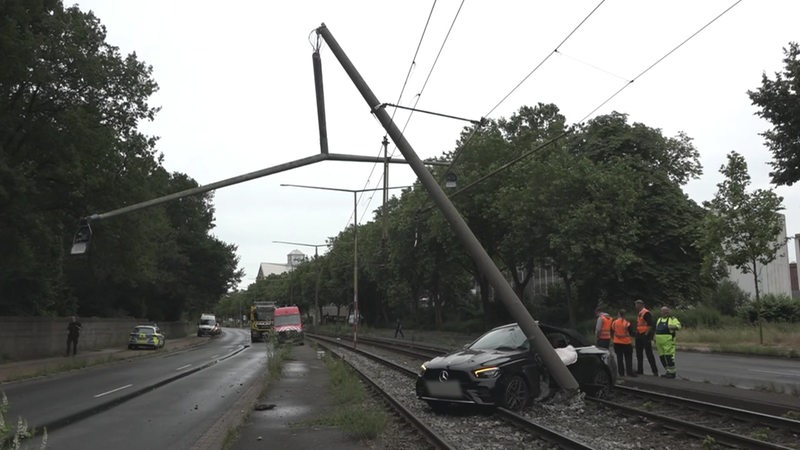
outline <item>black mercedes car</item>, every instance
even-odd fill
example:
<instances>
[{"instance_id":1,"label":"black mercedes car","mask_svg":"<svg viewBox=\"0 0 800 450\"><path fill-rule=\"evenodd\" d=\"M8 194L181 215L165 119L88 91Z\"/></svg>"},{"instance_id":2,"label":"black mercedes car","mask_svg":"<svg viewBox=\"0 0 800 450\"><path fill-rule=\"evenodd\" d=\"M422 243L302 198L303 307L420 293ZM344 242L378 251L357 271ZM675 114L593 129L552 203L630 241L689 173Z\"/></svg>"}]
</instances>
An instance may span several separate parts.
<instances>
[{"instance_id":1,"label":"black mercedes car","mask_svg":"<svg viewBox=\"0 0 800 450\"><path fill-rule=\"evenodd\" d=\"M513 410L520 410L532 400L544 398L556 390L556 386L523 332L517 324L513 323L492 329L459 351L437 357L423 364L416 383L416 395L436 410L440 410L450 404L456 403L504 407ZM540 327L555 348L562 348L571 353L573 347L578 358L567 366L584 393L603 398L614 385L616 376L615 362L608 350L591 345L576 331L539 323Z\"/></svg>"}]
</instances>

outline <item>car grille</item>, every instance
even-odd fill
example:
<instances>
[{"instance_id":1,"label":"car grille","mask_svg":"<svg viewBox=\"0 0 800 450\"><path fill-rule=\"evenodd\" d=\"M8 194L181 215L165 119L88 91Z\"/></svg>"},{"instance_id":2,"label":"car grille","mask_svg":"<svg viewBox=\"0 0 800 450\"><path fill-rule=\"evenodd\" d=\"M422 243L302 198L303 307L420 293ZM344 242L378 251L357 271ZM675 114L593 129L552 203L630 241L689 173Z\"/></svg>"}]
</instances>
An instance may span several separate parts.
<instances>
[{"instance_id":1,"label":"car grille","mask_svg":"<svg viewBox=\"0 0 800 450\"><path fill-rule=\"evenodd\" d=\"M466 383L470 381L469 376L464 372L455 370L445 369L430 369L425 371L424 380L440 380L443 371L447 370L447 379L453 381L458 381L462 383Z\"/></svg>"}]
</instances>

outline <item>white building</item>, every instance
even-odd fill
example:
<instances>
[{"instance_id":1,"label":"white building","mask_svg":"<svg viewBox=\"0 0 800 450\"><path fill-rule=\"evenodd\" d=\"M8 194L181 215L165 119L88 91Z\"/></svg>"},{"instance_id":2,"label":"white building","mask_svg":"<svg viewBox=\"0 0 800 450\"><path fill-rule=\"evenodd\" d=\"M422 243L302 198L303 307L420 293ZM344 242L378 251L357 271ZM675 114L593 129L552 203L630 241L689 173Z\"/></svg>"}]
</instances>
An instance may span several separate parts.
<instances>
[{"instance_id":1,"label":"white building","mask_svg":"<svg viewBox=\"0 0 800 450\"><path fill-rule=\"evenodd\" d=\"M766 265L757 264L756 274L758 275L759 291L760 296L768 294L792 296L792 291L790 277L790 272L789 255L787 241L785 216L781 215L783 222L782 230L780 234L777 238L782 244L778 251L775 259L770 263ZM743 273L734 267L729 267L729 279L734 282L745 292L750 294L751 299L755 300L755 285L753 273Z\"/></svg>"},{"instance_id":2,"label":"white building","mask_svg":"<svg viewBox=\"0 0 800 450\"><path fill-rule=\"evenodd\" d=\"M299 266L303 262L307 261L307 256L303 253L295 249L287 255L287 262L282 264L280 263L260 263L257 280L261 280L273 274L280 274L293 271L295 267Z\"/></svg>"}]
</instances>

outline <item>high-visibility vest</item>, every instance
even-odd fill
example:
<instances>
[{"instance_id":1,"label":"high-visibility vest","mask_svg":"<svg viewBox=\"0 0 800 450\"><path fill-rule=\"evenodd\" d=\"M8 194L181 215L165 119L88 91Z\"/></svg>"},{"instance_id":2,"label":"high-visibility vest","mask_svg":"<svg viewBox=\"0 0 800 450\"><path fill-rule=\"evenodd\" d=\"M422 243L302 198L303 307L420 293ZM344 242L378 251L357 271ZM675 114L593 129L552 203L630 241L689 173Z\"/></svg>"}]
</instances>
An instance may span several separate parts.
<instances>
[{"instance_id":1,"label":"high-visibility vest","mask_svg":"<svg viewBox=\"0 0 800 450\"><path fill-rule=\"evenodd\" d=\"M641 337L649 333L651 327L648 324L644 317L647 313L651 312L649 310L643 307L638 314L637 328L637 332Z\"/></svg>"},{"instance_id":2,"label":"high-visibility vest","mask_svg":"<svg viewBox=\"0 0 800 450\"><path fill-rule=\"evenodd\" d=\"M668 317L661 317L657 320L656 325L656 335L671 335L674 339L676 332L675 334L675 330L680 329L681 325L678 319L673 316ZM671 325L674 329L669 329Z\"/></svg>"},{"instance_id":3,"label":"high-visibility vest","mask_svg":"<svg viewBox=\"0 0 800 450\"><path fill-rule=\"evenodd\" d=\"M602 321L601 328L599 332L598 339L611 339L611 330L612 318L607 314L600 314L600 318Z\"/></svg>"},{"instance_id":4,"label":"high-visibility vest","mask_svg":"<svg viewBox=\"0 0 800 450\"><path fill-rule=\"evenodd\" d=\"M613 344L632 344L632 338L629 331L630 327L630 322L623 318L618 318L612 322L613 336Z\"/></svg>"}]
</instances>

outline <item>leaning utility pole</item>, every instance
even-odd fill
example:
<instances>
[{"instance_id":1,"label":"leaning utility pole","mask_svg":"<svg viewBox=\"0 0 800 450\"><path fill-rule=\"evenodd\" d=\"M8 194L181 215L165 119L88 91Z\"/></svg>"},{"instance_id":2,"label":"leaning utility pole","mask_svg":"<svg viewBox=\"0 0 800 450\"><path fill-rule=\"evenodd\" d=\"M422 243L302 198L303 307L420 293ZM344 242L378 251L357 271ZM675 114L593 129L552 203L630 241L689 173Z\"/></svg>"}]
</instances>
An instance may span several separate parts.
<instances>
[{"instance_id":1,"label":"leaning utility pole","mask_svg":"<svg viewBox=\"0 0 800 450\"><path fill-rule=\"evenodd\" d=\"M472 232L465 221L403 135L356 69L323 22L316 32L328 45L333 53L360 93L415 173L437 206L451 225L457 236L482 272L487 278L500 299L531 342L532 347L542 358L543 363L560 386L569 394L578 393L578 385L575 379L558 356L552 346L486 251Z\"/></svg>"}]
</instances>

